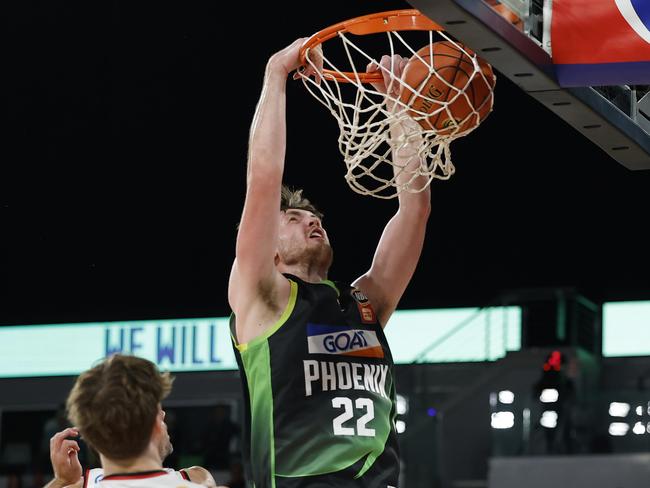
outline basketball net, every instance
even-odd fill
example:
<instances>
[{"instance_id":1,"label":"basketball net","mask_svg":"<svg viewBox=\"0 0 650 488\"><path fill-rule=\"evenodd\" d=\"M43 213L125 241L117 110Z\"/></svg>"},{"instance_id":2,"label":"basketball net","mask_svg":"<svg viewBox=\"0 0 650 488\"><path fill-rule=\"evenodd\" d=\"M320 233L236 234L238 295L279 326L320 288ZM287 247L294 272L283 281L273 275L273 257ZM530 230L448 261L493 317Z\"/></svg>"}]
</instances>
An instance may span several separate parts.
<instances>
[{"instance_id":1,"label":"basketball net","mask_svg":"<svg viewBox=\"0 0 650 488\"><path fill-rule=\"evenodd\" d=\"M394 66L381 67L378 59L368 54L344 32L338 32L331 42L341 41L346 57L345 64L336 64L322 52L324 72L320 83L298 71L305 87L334 116L340 131L338 145L347 168L345 178L351 189L360 194L386 199L394 198L404 191L416 194L426 189L434 179L447 180L454 174L455 168L452 162L450 147L451 142L473 131L478 124L463 124L473 117L479 117L478 111L483 107L474 107L466 92L470 83L459 89L442 78L433 68L433 54L427 61L415 54L421 46L412 47L398 31L387 31L389 50L381 54L411 56L418 56L422 63L429 66L429 71L455 92L446 102L427 97L422 91L427 77L419 87L411 87L395 75ZM391 78L385 95L370 84L360 79L369 63L374 63ZM450 42L471 59L474 71L469 78L482 77L487 86L491 86L478 64L476 54L469 52L440 30L437 35ZM462 120L455 120L448 106L459 98L464 96L472 111ZM426 123L418 123L445 111L451 124L443 130ZM415 110L406 103L420 96L434 107L426 112ZM400 96L391 94L396 88L412 92L405 102L400 100ZM305 61L315 68L312 49L307 49ZM493 104L492 87L489 95L483 103ZM429 44L434 42L433 31L428 31Z\"/></svg>"}]
</instances>

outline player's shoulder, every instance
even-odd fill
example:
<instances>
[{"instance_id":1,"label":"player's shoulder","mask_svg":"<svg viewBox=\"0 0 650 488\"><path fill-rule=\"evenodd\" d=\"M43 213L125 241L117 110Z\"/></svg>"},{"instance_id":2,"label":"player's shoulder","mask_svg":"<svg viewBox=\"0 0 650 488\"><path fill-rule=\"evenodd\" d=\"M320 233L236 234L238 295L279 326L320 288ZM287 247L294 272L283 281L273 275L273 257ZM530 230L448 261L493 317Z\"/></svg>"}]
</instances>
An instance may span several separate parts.
<instances>
[{"instance_id":1,"label":"player's shoulder","mask_svg":"<svg viewBox=\"0 0 650 488\"><path fill-rule=\"evenodd\" d=\"M185 468L182 470L188 478L199 484L205 487L216 487L216 483L211 472L205 468L200 466L193 466L191 467Z\"/></svg>"},{"instance_id":2,"label":"player's shoulder","mask_svg":"<svg viewBox=\"0 0 650 488\"><path fill-rule=\"evenodd\" d=\"M236 271L237 267L233 267L228 287L228 299L231 309L238 318L245 314L245 312L261 304L267 307L273 308L277 308L286 294L287 299L290 291L290 281L281 273L275 267L271 274L262 279L249 280Z\"/></svg>"}]
</instances>

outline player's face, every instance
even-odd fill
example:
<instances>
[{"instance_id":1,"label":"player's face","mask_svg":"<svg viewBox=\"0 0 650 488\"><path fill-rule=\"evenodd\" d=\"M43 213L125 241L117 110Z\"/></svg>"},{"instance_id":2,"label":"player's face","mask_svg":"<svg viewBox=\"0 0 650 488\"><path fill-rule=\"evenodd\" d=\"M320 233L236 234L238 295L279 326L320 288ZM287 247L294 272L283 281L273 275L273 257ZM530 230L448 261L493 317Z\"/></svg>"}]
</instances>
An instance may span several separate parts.
<instances>
[{"instance_id":1,"label":"player's face","mask_svg":"<svg viewBox=\"0 0 650 488\"><path fill-rule=\"evenodd\" d=\"M165 418L165 411L160 408L157 421L159 422L161 427L158 445L159 455L160 453L161 460L163 460L173 452L173 447L168 433L167 426L164 420Z\"/></svg>"},{"instance_id":2,"label":"player's face","mask_svg":"<svg viewBox=\"0 0 650 488\"><path fill-rule=\"evenodd\" d=\"M290 265L304 263L319 265L329 269L332 259L332 251L327 233L323 227L320 219L312 213L306 210L294 209L290 209L281 212L280 221L278 255L284 263Z\"/></svg>"}]
</instances>

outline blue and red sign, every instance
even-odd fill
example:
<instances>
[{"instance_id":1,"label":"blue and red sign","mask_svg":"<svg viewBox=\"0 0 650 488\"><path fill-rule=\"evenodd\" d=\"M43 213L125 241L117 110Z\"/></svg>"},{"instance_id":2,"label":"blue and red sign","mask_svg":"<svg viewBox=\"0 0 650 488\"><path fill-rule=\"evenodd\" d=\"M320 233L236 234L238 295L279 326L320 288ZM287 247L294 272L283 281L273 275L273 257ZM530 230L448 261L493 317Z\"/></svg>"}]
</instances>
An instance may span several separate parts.
<instances>
[{"instance_id":1,"label":"blue and red sign","mask_svg":"<svg viewBox=\"0 0 650 488\"><path fill-rule=\"evenodd\" d=\"M650 0L554 0L551 30L552 56L560 86L578 86L640 84L650 84Z\"/></svg>"}]
</instances>

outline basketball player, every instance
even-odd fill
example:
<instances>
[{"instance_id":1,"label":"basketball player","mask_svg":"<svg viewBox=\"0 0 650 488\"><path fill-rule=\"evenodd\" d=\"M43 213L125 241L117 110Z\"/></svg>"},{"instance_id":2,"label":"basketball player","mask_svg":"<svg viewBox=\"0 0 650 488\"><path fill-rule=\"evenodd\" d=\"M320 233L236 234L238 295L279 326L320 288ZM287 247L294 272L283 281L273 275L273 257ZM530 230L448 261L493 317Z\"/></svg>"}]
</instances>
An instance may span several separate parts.
<instances>
[{"instance_id":1,"label":"basketball player","mask_svg":"<svg viewBox=\"0 0 650 488\"><path fill-rule=\"evenodd\" d=\"M168 373L161 374L153 363L143 358L116 354L108 358L78 377L67 400L68 415L75 428L69 428L55 434L50 441L50 455L55 477L45 488L58 488L66 486L82 487L166 487L184 488L217 487L209 471L198 466L178 471L163 468L163 461L173 450L160 402L171 392L172 380ZM84 479L78 456L79 444L71 438L81 434L88 445L99 453L103 469L88 469Z\"/></svg>"},{"instance_id":2,"label":"basketball player","mask_svg":"<svg viewBox=\"0 0 650 488\"><path fill-rule=\"evenodd\" d=\"M430 206L430 192L413 193L403 192L399 197L399 209L386 226L375 253L371 268L350 285L330 281L327 274L334 255L320 213L299 191L293 192L282 186L285 151L285 90L288 75L299 67L299 53L304 37L272 56L267 63L263 87L250 132L246 197L236 243L236 256L229 280L229 302L232 309L231 328L243 385L247 416L244 435L248 460L248 476L256 488L397 487L399 464L394 418L396 413L393 362L383 329L397 305L415 269L421 253ZM403 153L393 150L393 161L403 164L418 164ZM398 55L394 60L398 77L406 61ZM305 75L319 77L320 69L305 68ZM386 67L392 60L386 55L380 62ZM392 136L397 138L401 129L394 126ZM377 86L385 91L389 85L385 82ZM367 71L377 71L375 64Z\"/></svg>"}]
</instances>

